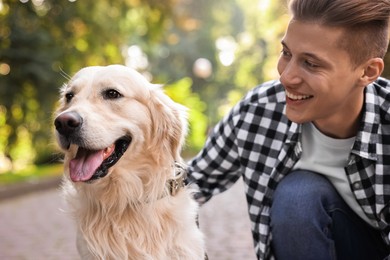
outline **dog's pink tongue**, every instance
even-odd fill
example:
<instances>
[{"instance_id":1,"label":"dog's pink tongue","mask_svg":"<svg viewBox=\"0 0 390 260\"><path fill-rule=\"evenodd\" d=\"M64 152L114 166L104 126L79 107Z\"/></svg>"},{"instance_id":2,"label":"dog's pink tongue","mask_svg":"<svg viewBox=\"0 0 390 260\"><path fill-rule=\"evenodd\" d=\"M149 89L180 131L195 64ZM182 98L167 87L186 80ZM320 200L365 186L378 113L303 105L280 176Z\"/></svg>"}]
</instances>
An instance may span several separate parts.
<instances>
[{"instance_id":1,"label":"dog's pink tongue","mask_svg":"<svg viewBox=\"0 0 390 260\"><path fill-rule=\"evenodd\" d=\"M71 180L75 182L82 181L86 181L90 179L93 175L97 169L102 163L104 159L104 150L96 151L87 150L80 147L75 158L71 160L69 165L70 171L70 176Z\"/></svg>"}]
</instances>

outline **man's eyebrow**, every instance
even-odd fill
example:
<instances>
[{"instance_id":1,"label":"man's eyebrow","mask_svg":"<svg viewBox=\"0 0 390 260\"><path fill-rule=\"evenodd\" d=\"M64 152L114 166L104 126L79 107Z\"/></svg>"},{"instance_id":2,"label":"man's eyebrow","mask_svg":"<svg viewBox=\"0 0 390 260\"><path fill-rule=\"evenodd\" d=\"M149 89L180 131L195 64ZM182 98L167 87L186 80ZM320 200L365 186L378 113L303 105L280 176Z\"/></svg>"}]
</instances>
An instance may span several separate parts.
<instances>
[{"instance_id":1,"label":"man's eyebrow","mask_svg":"<svg viewBox=\"0 0 390 260\"><path fill-rule=\"evenodd\" d=\"M307 52L303 52L302 55L305 56L309 57L316 60L325 62L326 61L319 56L313 53ZM289 50L289 48L284 40L281 41L282 46L288 50Z\"/></svg>"},{"instance_id":2,"label":"man's eyebrow","mask_svg":"<svg viewBox=\"0 0 390 260\"><path fill-rule=\"evenodd\" d=\"M281 41L282 46L288 49L288 47L286 43L285 44L284 40Z\"/></svg>"}]
</instances>

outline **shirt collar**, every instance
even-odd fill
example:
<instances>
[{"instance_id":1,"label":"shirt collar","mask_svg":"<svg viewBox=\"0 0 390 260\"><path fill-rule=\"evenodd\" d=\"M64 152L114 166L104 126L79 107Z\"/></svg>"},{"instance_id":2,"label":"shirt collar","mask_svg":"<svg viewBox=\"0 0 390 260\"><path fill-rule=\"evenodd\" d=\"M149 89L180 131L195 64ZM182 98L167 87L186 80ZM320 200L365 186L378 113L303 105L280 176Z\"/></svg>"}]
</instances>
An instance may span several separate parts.
<instances>
[{"instance_id":1,"label":"shirt collar","mask_svg":"<svg viewBox=\"0 0 390 260\"><path fill-rule=\"evenodd\" d=\"M376 146L379 142L378 131L380 123L379 112L379 102L376 90L372 83L365 88L365 100L363 110L362 119L360 126L359 131L356 136L356 140L352 149L352 153L364 158L372 160L377 160L377 146Z\"/></svg>"}]
</instances>

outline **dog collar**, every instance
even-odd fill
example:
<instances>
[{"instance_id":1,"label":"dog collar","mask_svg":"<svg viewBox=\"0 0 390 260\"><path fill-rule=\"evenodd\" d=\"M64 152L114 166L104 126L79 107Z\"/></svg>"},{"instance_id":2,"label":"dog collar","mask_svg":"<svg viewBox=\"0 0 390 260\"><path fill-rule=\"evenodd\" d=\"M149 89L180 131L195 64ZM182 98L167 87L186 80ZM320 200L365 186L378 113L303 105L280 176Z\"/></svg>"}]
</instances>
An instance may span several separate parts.
<instances>
[{"instance_id":1,"label":"dog collar","mask_svg":"<svg viewBox=\"0 0 390 260\"><path fill-rule=\"evenodd\" d=\"M174 178L170 179L168 179L166 184L168 191L171 196L175 196L178 192L180 189L185 187L185 180L187 176L187 171L184 165L178 162L175 162L174 167Z\"/></svg>"}]
</instances>

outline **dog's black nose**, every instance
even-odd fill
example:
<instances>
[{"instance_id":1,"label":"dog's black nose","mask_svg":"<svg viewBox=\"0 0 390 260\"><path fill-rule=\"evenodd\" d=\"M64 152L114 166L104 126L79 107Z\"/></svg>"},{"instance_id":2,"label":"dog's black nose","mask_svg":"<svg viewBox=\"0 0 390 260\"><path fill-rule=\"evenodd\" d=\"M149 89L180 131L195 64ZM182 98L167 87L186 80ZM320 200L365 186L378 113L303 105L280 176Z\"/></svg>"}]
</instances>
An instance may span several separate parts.
<instances>
[{"instance_id":1,"label":"dog's black nose","mask_svg":"<svg viewBox=\"0 0 390 260\"><path fill-rule=\"evenodd\" d=\"M57 131L62 135L63 135L67 136L80 128L83 122L82 118L78 113L74 112L67 112L60 115L55 119L54 123Z\"/></svg>"}]
</instances>

